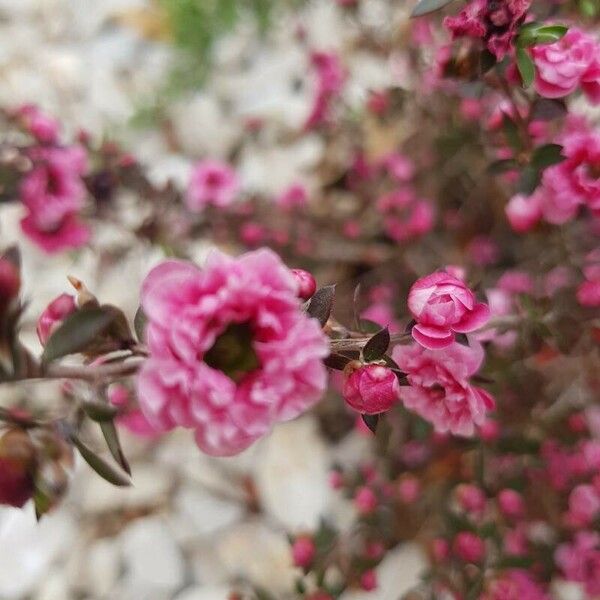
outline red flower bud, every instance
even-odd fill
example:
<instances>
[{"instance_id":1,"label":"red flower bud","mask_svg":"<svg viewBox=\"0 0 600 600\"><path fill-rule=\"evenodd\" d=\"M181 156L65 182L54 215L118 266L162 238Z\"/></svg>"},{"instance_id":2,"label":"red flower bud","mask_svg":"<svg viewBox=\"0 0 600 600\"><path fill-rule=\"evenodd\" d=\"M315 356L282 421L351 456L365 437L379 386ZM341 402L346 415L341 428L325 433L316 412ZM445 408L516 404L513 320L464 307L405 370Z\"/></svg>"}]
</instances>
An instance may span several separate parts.
<instances>
[{"instance_id":1,"label":"red flower bud","mask_svg":"<svg viewBox=\"0 0 600 600\"><path fill-rule=\"evenodd\" d=\"M367 364L352 372L345 381L343 392L344 399L352 408L363 414L377 414L387 411L399 398L399 383L394 373L387 367L375 364Z\"/></svg>"},{"instance_id":2,"label":"red flower bud","mask_svg":"<svg viewBox=\"0 0 600 600\"><path fill-rule=\"evenodd\" d=\"M292 272L298 284L298 295L302 300L307 301L313 296L316 291L317 287L316 281L312 274L306 271L299 269L292 269Z\"/></svg>"},{"instance_id":3,"label":"red flower bud","mask_svg":"<svg viewBox=\"0 0 600 600\"><path fill-rule=\"evenodd\" d=\"M64 319L76 310L76 306L74 296L67 294L61 294L47 306L39 318L37 325L37 333L41 344L45 345L52 333Z\"/></svg>"},{"instance_id":4,"label":"red flower bud","mask_svg":"<svg viewBox=\"0 0 600 600\"><path fill-rule=\"evenodd\" d=\"M34 490L33 472L35 465L35 451L29 435L19 429L13 429L4 433L0 439L0 503L20 508L32 497Z\"/></svg>"},{"instance_id":5,"label":"red flower bud","mask_svg":"<svg viewBox=\"0 0 600 600\"><path fill-rule=\"evenodd\" d=\"M292 555L294 563L297 567L306 568L310 566L314 559L316 551L316 547L311 537L305 536L299 536L294 542L292 548Z\"/></svg>"}]
</instances>

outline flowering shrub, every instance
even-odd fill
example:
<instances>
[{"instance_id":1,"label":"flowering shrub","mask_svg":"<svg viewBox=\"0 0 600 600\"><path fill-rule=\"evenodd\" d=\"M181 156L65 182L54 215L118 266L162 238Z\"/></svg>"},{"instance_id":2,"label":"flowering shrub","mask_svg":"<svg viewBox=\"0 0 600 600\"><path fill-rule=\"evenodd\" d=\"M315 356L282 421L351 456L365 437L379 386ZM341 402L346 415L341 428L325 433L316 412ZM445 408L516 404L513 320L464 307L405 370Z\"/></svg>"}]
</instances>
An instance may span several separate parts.
<instances>
[{"instance_id":1,"label":"flowering shrub","mask_svg":"<svg viewBox=\"0 0 600 600\"><path fill-rule=\"evenodd\" d=\"M590 599L600 595L600 409L598 405L600 322L600 130L588 106L600 103L600 40L592 19L584 26L578 3L470 0L458 9L451 0L420 0L406 29L410 47L399 47L395 35L354 25L361 47L385 54L399 81L413 73L411 85L372 89L352 105L352 71L343 53L304 44L310 105L296 131L278 131L278 124L249 119L243 146L225 160L205 156L191 167L187 188L157 184L135 157L110 141L99 145L84 131L71 144L61 137L59 124L31 104L1 112L8 133L0 148L0 201L21 206L24 241L50 255L87 246L102 254L99 232L103 223L125 224L131 238L162 255L145 277L135 318L96 297L79 279L68 278L76 292L60 294L38 317L37 332L43 350L37 355L25 344L19 249L6 247L0 257L0 384L58 378L71 408L62 418L33 406L0 408L0 503L20 507L32 499L39 517L57 505L67 488L75 450L103 478L119 487L131 484L131 471L117 433L121 428L156 441L176 427L192 430L200 452L219 457L240 454L282 423L312 411L332 445L347 436L368 435L373 447L359 464L332 465L331 485L354 509L350 527L324 521L317 531L288 532L298 580L289 597L335 599L353 587L378 594L378 566L403 540L416 539L431 561L423 583L406 597L499 600L552 598L565 580ZM275 194L251 188L237 162L243 149L254 149L264 131L264 139L317 140L324 148L322 161ZM86 436L99 423L110 458L91 449ZM144 220L129 226L123 196L134 200ZM221 248L195 264L199 240ZM336 2L353 24L360 1Z\"/></svg>"}]
</instances>

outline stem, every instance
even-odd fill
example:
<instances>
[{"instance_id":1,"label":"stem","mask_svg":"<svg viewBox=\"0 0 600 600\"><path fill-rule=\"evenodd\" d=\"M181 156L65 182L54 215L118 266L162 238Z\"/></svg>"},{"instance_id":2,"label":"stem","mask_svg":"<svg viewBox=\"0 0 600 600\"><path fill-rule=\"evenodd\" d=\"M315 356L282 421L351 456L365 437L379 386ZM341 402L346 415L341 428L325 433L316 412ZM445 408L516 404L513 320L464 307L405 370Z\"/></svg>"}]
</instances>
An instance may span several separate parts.
<instances>
[{"instance_id":1,"label":"stem","mask_svg":"<svg viewBox=\"0 0 600 600\"><path fill-rule=\"evenodd\" d=\"M26 377L25 379L77 379L91 382L95 382L110 378L115 379L132 375L137 372L145 359L133 359L125 362L95 366L79 365L60 365L58 364L50 365L44 369L40 366L32 375Z\"/></svg>"}]
</instances>

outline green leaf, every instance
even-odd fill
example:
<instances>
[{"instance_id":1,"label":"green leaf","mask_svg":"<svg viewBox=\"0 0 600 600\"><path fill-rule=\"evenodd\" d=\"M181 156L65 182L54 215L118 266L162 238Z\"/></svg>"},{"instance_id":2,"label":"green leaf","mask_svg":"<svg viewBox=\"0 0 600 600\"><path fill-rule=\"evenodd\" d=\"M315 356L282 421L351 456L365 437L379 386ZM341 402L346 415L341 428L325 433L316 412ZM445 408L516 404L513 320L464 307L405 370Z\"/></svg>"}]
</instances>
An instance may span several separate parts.
<instances>
[{"instance_id":1,"label":"green leaf","mask_svg":"<svg viewBox=\"0 0 600 600\"><path fill-rule=\"evenodd\" d=\"M545 25L534 22L530 22L521 27L517 41L517 46L523 48L538 45L555 43L561 39L568 32L568 27L559 24L553 25Z\"/></svg>"},{"instance_id":2,"label":"green leaf","mask_svg":"<svg viewBox=\"0 0 600 600\"><path fill-rule=\"evenodd\" d=\"M540 175L539 171L535 168L531 166L526 166L523 170L519 179L518 188L521 193L528 195L530 195L534 192L538 185L540 180Z\"/></svg>"},{"instance_id":3,"label":"green leaf","mask_svg":"<svg viewBox=\"0 0 600 600\"><path fill-rule=\"evenodd\" d=\"M95 472L108 482L116 486L123 487L131 485L129 477L124 473L109 463L94 452L79 439L76 435L72 435L71 439L73 443L78 450L82 457Z\"/></svg>"},{"instance_id":4,"label":"green leaf","mask_svg":"<svg viewBox=\"0 0 600 600\"><path fill-rule=\"evenodd\" d=\"M513 120L506 114L504 114L503 122L502 124L503 130L508 142L512 149L516 151L521 151L522 145L517 126Z\"/></svg>"},{"instance_id":5,"label":"green leaf","mask_svg":"<svg viewBox=\"0 0 600 600\"><path fill-rule=\"evenodd\" d=\"M534 168L539 169L543 169L561 162L566 158L562 153L563 147L558 144L547 144L536 149L533 155L531 163Z\"/></svg>"},{"instance_id":6,"label":"green leaf","mask_svg":"<svg viewBox=\"0 0 600 600\"><path fill-rule=\"evenodd\" d=\"M99 423L112 420L118 412L117 408L107 403L93 400L83 402L83 409L87 416L94 421Z\"/></svg>"},{"instance_id":7,"label":"green leaf","mask_svg":"<svg viewBox=\"0 0 600 600\"><path fill-rule=\"evenodd\" d=\"M371 415L367 414L361 414L362 419L365 424L373 434L376 434L377 428L380 418L380 414Z\"/></svg>"},{"instance_id":8,"label":"green leaf","mask_svg":"<svg viewBox=\"0 0 600 600\"><path fill-rule=\"evenodd\" d=\"M147 322L147 318L141 306L137 310L134 317L134 329L139 342L144 342L145 338L145 330Z\"/></svg>"},{"instance_id":9,"label":"green leaf","mask_svg":"<svg viewBox=\"0 0 600 600\"><path fill-rule=\"evenodd\" d=\"M85 350L102 334L107 330L115 318L114 312L100 307L95 308L81 309L68 316L48 340L42 355L42 361L45 365L61 357L81 352Z\"/></svg>"},{"instance_id":10,"label":"green leaf","mask_svg":"<svg viewBox=\"0 0 600 600\"><path fill-rule=\"evenodd\" d=\"M420 2L416 5L411 14L411 17L419 17L436 11L441 9L452 2L454 0L420 0Z\"/></svg>"},{"instance_id":11,"label":"green leaf","mask_svg":"<svg viewBox=\"0 0 600 600\"><path fill-rule=\"evenodd\" d=\"M113 420L109 421L104 421L100 423L101 429L109 450L116 461L128 475L131 475L131 469L122 449L116 427Z\"/></svg>"},{"instance_id":12,"label":"green leaf","mask_svg":"<svg viewBox=\"0 0 600 600\"><path fill-rule=\"evenodd\" d=\"M518 168L519 164L515 159L501 159L493 162L489 165L488 170L491 174L500 174L505 172L511 170Z\"/></svg>"},{"instance_id":13,"label":"green leaf","mask_svg":"<svg viewBox=\"0 0 600 600\"><path fill-rule=\"evenodd\" d=\"M593 18L600 14L600 4L597 3L597 0L579 0L579 9L583 16L590 18Z\"/></svg>"},{"instance_id":14,"label":"green leaf","mask_svg":"<svg viewBox=\"0 0 600 600\"><path fill-rule=\"evenodd\" d=\"M384 356L388 349L390 342L390 334L388 328L386 327L379 331L368 340L362 351L363 357L366 362L371 362L379 360Z\"/></svg>"},{"instance_id":15,"label":"green leaf","mask_svg":"<svg viewBox=\"0 0 600 600\"><path fill-rule=\"evenodd\" d=\"M535 66L529 54L526 49L519 47L516 52L518 69L523 81L523 87L526 88L530 87L534 80L535 76Z\"/></svg>"},{"instance_id":16,"label":"green leaf","mask_svg":"<svg viewBox=\"0 0 600 600\"><path fill-rule=\"evenodd\" d=\"M318 320L322 327L327 323L332 310L335 293L335 285L330 285L319 289L313 296L307 308L307 314L312 317Z\"/></svg>"}]
</instances>

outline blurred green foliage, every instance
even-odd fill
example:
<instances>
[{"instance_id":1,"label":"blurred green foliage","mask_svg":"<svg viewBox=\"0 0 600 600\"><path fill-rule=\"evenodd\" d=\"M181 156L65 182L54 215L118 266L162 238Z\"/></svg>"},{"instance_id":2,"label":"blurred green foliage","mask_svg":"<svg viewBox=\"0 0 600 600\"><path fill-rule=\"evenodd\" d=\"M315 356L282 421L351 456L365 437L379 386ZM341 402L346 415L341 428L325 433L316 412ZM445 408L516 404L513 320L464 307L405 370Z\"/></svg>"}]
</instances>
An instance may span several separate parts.
<instances>
[{"instance_id":1,"label":"blurred green foliage","mask_svg":"<svg viewBox=\"0 0 600 600\"><path fill-rule=\"evenodd\" d=\"M156 0L169 22L167 28L171 34L173 42L180 52L175 65L162 90L149 102L139 108L133 120L133 125L144 126L154 125L163 113L165 107L184 92L201 86L211 68L211 51L216 41L222 36L234 30L241 21L250 20L256 26L259 33L264 35L273 21L276 11L293 8L302 4L307 0Z\"/></svg>"}]
</instances>

